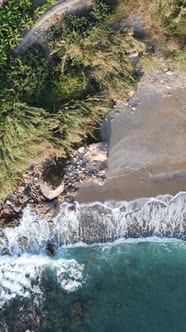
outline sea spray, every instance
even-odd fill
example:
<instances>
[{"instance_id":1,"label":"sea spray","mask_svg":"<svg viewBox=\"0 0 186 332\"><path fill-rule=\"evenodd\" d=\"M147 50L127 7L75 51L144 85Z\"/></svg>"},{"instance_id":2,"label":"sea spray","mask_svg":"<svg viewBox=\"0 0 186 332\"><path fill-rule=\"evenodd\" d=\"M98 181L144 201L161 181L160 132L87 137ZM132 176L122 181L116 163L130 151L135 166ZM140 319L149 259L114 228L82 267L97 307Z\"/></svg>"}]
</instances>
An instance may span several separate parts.
<instances>
[{"instance_id":1,"label":"sea spray","mask_svg":"<svg viewBox=\"0 0 186 332\"><path fill-rule=\"evenodd\" d=\"M74 259L66 259L60 258L53 260L46 256L40 255L32 255L24 254L19 257L14 256L10 257L5 256L0 258L0 308L9 301L17 297L22 298L28 298L37 306L41 306L44 298L43 285L43 276L47 269L51 270L54 275L54 277L61 288L68 292L74 291L81 287L82 283L84 266L80 264Z\"/></svg>"},{"instance_id":2,"label":"sea spray","mask_svg":"<svg viewBox=\"0 0 186 332\"><path fill-rule=\"evenodd\" d=\"M55 218L42 221L28 207L24 210L24 214L19 226L12 228L6 228L2 230L0 245L0 249L6 248L11 255L27 253L35 254L44 253L47 244L50 243L57 249L64 245L81 242L89 244L94 243L113 241L120 238L145 238L151 236L176 238L185 240L186 236L186 192L181 192L174 197L167 195L149 199L144 198L128 202L107 202L103 203L97 202L79 205L76 201L73 206L66 203L62 203L59 213Z\"/></svg>"},{"instance_id":3,"label":"sea spray","mask_svg":"<svg viewBox=\"0 0 186 332\"><path fill-rule=\"evenodd\" d=\"M62 203L59 213L55 218L42 220L27 207L18 227L12 228L5 228L1 231L0 242L1 253L5 248L9 254L0 256L0 306L5 319L9 332L31 330L57 332L59 327L65 326L65 331L80 331L80 325L84 324L82 330L88 332L108 331L104 329L99 329L99 323L108 328L105 314L115 321L111 314L113 305L117 313L121 312L120 326L110 331L123 331L125 320L129 320L128 326L135 330L133 323L125 313L125 308L122 303L122 298L113 303L113 299L119 299L124 290L124 304L127 300L127 296L134 296L126 293L131 287L135 289L135 285L130 286L130 280L135 280L146 294L140 283L140 272L145 283L146 273L150 279L148 268L152 269L156 268L154 274L159 273L156 261L156 255L160 264L168 269L163 259L171 261L171 254L176 260L176 267L177 271L184 269L185 249L185 242L176 239L186 240L186 193L182 192L174 196L167 195L149 199L143 198L129 202L123 201L111 201L103 203L97 202L79 205L76 201L73 205ZM22 313L21 320L26 328L15 327L14 321L18 314L20 307ZM45 250L49 243L55 248L55 256L51 258L46 255ZM32 323L35 319L28 320L31 310L38 318L36 329ZM13 316L13 324L9 320L10 309ZM92 325L91 320L95 315L97 322ZM144 272L143 267L144 263L147 255L147 264ZM147 331L141 322L143 332ZM136 310L131 301L132 310ZM73 320L71 315L75 315L75 323ZM106 300L110 301L107 309ZM183 266L178 265L180 259ZM162 252L164 259L160 258ZM179 281L179 273L176 277ZM116 295L113 293L116 287ZM57 315L57 322L54 320ZM44 322L47 316L48 321ZM106 293L110 291L110 296Z\"/></svg>"}]
</instances>

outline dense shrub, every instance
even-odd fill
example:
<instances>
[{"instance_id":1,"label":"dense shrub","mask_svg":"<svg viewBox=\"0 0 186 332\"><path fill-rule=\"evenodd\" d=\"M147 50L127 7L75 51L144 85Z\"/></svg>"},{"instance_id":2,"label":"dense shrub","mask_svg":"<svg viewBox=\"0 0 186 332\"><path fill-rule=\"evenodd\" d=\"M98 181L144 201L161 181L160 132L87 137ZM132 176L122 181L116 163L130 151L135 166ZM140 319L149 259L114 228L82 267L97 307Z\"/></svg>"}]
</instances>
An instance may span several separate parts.
<instances>
[{"instance_id":1,"label":"dense shrub","mask_svg":"<svg viewBox=\"0 0 186 332\"><path fill-rule=\"evenodd\" d=\"M0 97L3 93L7 94L8 90L12 90L12 95L18 100L34 104L38 99L45 87L49 78L50 66L42 51L38 49L30 51L23 55L15 58L11 57L8 62L1 66L0 69L1 80L0 81Z\"/></svg>"},{"instance_id":2,"label":"dense shrub","mask_svg":"<svg viewBox=\"0 0 186 332\"><path fill-rule=\"evenodd\" d=\"M46 10L46 8L52 4L52 0L46 0L43 5L39 6L35 4L30 0L8 0L2 5L0 5L0 41L1 39L0 47L0 64L4 63L8 58L9 53L13 48L17 46L21 39L21 33L29 28L37 17Z\"/></svg>"},{"instance_id":3,"label":"dense shrub","mask_svg":"<svg viewBox=\"0 0 186 332\"><path fill-rule=\"evenodd\" d=\"M143 9L147 13L149 12L153 21L157 23L158 22L160 23L159 24L158 28L169 35L180 37L183 37L185 40L186 28L186 4L184 0L140 0L140 3Z\"/></svg>"}]
</instances>

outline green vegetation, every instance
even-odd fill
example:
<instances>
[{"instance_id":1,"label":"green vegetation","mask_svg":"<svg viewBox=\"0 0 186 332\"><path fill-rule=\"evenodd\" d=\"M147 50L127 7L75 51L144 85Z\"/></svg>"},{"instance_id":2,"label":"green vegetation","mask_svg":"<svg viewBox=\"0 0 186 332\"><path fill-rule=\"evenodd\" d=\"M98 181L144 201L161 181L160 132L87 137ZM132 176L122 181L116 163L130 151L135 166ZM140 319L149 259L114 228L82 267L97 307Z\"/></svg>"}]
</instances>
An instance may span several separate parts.
<instances>
[{"instance_id":1,"label":"green vegetation","mask_svg":"<svg viewBox=\"0 0 186 332\"><path fill-rule=\"evenodd\" d=\"M115 29L112 23L117 21L117 23L130 15L135 7L142 10L146 6L151 12L147 11L147 16L158 22L164 32L179 37L183 43L185 13L184 4L180 1L169 0L168 10L165 0L154 1L142 0L135 1L115 0L100 0L96 2L95 6L87 11L63 17L60 23L49 31L47 50L35 47L24 54L15 57L13 50L18 44L23 34L33 23L38 16L50 5L53 0L47 0L39 7L28 0L9 0L0 7L0 16L2 24L0 28L0 37L2 42L0 46L0 182L1 189L0 196L2 196L14 186L19 176L31 161L35 161L38 157L53 154L57 156L68 157L74 146L82 143L82 141L93 134L104 114L111 110L116 99L126 97L129 90L134 88L137 82L135 67L129 60L130 53L136 51L144 53L145 48L143 43L134 39L133 34L126 29ZM150 66L153 62L152 56L146 53L137 65ZM179 55L179 59L185 59L183 49ZM158 10L161 14L157 20ZM177 52L174 57L178 56Z\"/></svg>"},{"instance_id":2,"label":"green vegetation","mask_svg":"<svg viewBox=\"0 0 186 332\"><path fill-rule=\"evenodd\" d=\"M147 8L151 15L151 17L154 21L159 22L159 26L160 24L162 31L163 29L167 34L186 38L185 37L186 31L186 4L185 0L153 0L151 1L147 0L143 0L143 6Z\"/></svg>"},{"instance_id":3,"label":"green vegetation","mask_svg":"<svg viewBox=\"0 0 186 332\"><path fill-rule=\"evenodd\" d=\"M21 39L21 33L29 28L38 17L41 14L46 10L46 8L50 6L53 2L52 0L46 0L43 5L39 6L35 4L30 0L8 0L4 5L0 6L0 22L1 20L0 29L0 38L1 42L0 47L0 64L4 63L7 59L13 48L17 46Z\"/></svg>"},{"instance_id":4,"label":"green vegetation","mask_svg":"<svg viewBox=\"0 0 186 332\"><path fill-rule=\"evenodd\" d=\"M133 69L128 59L128 46L135 42L132 37L127 31L115 32L111 31L106 22L112 11L111 7L103 2L98 2L89 12L66 16L55 28L50 31L48 38L49 54L41 49L32 49L22 55L15 57L12 51L21 39L20 33L30 25L44 7L32 7L30 0L17 1L17 5L11 0L0 8L3 19L3 25L1 32L3 42L0 65L1 80L0 85L0 176L1 196L11 189L16 182L20 174L30 162L35 160L42 155L53 154L64 157L68 156L75 144L79 144L87 137L94 134L95 129L105 113L113 107L112 97L116 97L122 90L122 95L126 95L127 88L136 83L132 74ZM11 15L10 24L5 27Z\"/></svg>"}]
</instances>

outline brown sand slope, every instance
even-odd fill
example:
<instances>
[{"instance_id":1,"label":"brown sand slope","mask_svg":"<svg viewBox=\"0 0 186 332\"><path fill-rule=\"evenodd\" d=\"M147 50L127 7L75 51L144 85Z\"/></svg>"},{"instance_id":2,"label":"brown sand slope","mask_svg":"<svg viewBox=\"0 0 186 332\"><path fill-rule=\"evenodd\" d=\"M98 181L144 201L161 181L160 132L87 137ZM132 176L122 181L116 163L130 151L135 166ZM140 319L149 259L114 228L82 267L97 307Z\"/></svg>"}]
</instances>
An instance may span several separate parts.
<instances>
[{"instance_id":1,"label":"brown sand slope","mask_svg":"<svg viewBox=\"0 0 186 332\"><path fill-rule=\"evenodd\" d=\"M111 130L107 180L103 186L90 185L82 187L77 198L78 201L87 201L115 199L133 199L137 197L148 196L155 196L159 194L174 194L180 191L186 191L186 85L185 81L180 79L174 74L170 72L146 78L138 89L137 93L129 103L129 106L120 103L120 114L116 113L111 123ZM131 107L137 103L138 107Z\"/></svg>"}]
</instances>

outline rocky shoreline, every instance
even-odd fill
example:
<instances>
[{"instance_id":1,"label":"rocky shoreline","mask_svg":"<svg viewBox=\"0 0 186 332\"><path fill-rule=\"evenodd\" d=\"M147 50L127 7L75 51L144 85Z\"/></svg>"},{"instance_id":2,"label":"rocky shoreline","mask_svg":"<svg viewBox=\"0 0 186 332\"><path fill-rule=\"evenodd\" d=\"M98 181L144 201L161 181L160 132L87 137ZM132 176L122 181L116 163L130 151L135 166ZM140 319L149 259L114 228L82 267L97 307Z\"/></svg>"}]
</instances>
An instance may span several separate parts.
<instances>
[{"instance_id":1,"label":"rocky shoreline","mask_svg":"<svg viewBox=\"0 0 186 332\"><path fill-rule=\"evenodd\" d=\"M135 174L130 173L127 184L124 177L120 178L119 169L122 165L121 160L116 168L113 166L117 157L113 157L113 153L119 153L123 163L125 163L127 148L125 150L125 158L117 146L120 132L122 140L128 129L125 126L127 120L126 116L132 119L136 117L136 121L140 121L138 114L143 114L143 107L147 108L147 115L150 117L149 108L155 107L153 114L157 111L158 103L154 107L151 100L154 95L159 95L159 103L165 100L165 108L167 110L166 122L169 116L175 117L177 113L176 121L182 130L184 125L182 121L185 115L181 100L185 98L186 80L178 75L168 66L163 61L161 68L157 71L152 72L150 75L145 75L139 84L136 92L132 90L129 94L129 99L117 102L115 107L104 122L102 126L102 136L104 141L97 143L90 144L86 146L80 146L78 150L74 150L68 160L49 158L37 164L32 164L29 168L22 176L15 191L9 194L5 199L0 201L0 223L1 227L8 226L12 227L16 226L22 215L23 210L26 205L30 206L42 220L54 217L58 212L60 204L64 201L71 202L76 198L79 202L88 202L94 200L102 200L115 198L116 199L130 199L134 196L144 195L142 191L137 192L141 185L141 180L136 182ZM153 186L159 186L159 178L155 180L152 173L153 165L151 165L150 172L147 166L147 174L145 178L149 177L149 181L144 180L145 190L151 195ZM162 182L161 190L175 194L177 189L183 190L185 181L182 182L181 178L176 177L173 185L173 189L165 186L165 181ZM182 156L182 163L174 167L173 171L185 169L184 156ZM134 191L130 186L133 182L138 184ZM143 106L142 104L142 98L150 96ZM170 172L173 169L167 165L165 171L162 167L162 171L167 172L167 166ZM132 152L136 161L136 155L133 150L135 150L135 146L133 146ZM125 194L120 195L123 190L123 186L125 186ZM184 135L182 134L179 141L184 140ZM153 193L158 195L159 189ZM168 186L173 181L169 179ZM149 121L151 127L154 122ZM151 129L148 125L146 131ZM161 147L157 147L157 154L159 150ZM158 134L163 136L163 131ZM135 131L133 127L132 136ZM146 143L143 138L144 144L144 148ZM178 151L178 148L171 153ZM158 175L161 170L158 169ZM165 128L169 129L166 124Z\"/></svg>"},{"instance_id":2,"label":"rocky shoreline","mask_svg":"<svg viewBox=\"0 0 186 332\"><path fill-rule=\"evenodd\" d=\"M81 146L78 150L74 150L70 159L66 161L59 159L49 158L38 164L32 164L26 172L22 176L16 189L12 193L8 194L6 198L0 201L0 222L1 226L8 226L13 227L17 225L18 221L22 216L23 209L28 204L33 210L37 210L37 213L41 219L44 219L55 216L58 211L59 205L64 201L73 201L75 196L79 190L80 185L91 181L92 182L101 185L105 182L108 156L108 143L104 141L103 142L95 143L85 146L87 147Z\"/></svg>"}]
</instances>

